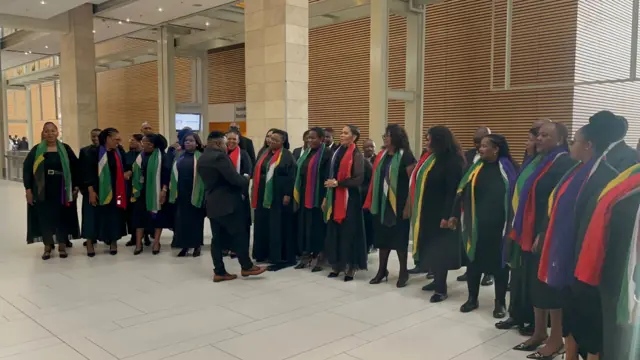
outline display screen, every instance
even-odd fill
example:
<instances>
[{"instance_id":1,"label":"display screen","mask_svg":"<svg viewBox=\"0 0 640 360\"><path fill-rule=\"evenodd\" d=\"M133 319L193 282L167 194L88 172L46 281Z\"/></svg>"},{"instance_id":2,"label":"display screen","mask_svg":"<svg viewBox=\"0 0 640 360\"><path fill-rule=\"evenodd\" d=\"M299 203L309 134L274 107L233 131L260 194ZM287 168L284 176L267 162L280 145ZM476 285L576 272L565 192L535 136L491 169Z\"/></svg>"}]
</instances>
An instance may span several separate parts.
<instances>
[{"instance_id":1,"label":"display screen","mask_svg":"<svg viewBox=\"0 0 640 360\"><path fill-rule=\"evenodd\" d=\"M201 114L191 114L177 113L175 123L176 121L176 130L181 130L186 127L188 127L195 131L200 131L201 121Z\"/></svg>"}]
</instances>

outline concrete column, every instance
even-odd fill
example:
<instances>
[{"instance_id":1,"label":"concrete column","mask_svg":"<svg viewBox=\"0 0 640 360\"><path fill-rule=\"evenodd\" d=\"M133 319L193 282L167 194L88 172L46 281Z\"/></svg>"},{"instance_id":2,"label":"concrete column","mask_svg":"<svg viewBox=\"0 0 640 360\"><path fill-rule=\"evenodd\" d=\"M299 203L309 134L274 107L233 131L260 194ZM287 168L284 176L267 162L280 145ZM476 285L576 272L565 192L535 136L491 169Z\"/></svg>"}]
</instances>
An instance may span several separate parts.
<instances>
[{"instance_id":1,"label":"concrete column","mask_svg":"<svg viewBox=\"0 0 640 360\"><path fill-rule=\"evenodd\" d=\"M258 144L262 143L264 135L269 128L278 128L288 131L292 148L301 145L300 135L308 128L308 93L309 71L308 53L309 33L309 7L308 0L254 0L246 2L245 13L245 59L247 102L247 135Z\"/></svg>"},{"instance_id":2,"label":"concrete column","mask_svg":"<svg viewBox=\"0 0 640 360\"><path fill-rule=\"evenodd\" d=\"M405 128L409 135L410 144L415 154L421 153L422 148L424 96L424 77L425 55L425 19L424 6L422 12L412 11L407 14L406 67L406 74L405 91L412 93L412 100L405 102Z\"/></svg>"},{"instance_id":3,"label":"concrete column","mask_svg":"<svg viewBox=\"0 0 640 360\"><path fill-rule=\"evenodd\" d=\"M6 179L6 158L5 158L7 147L7 134L8 130L6 102L6 91L5 86L4 71L2 71L2 62L0 58L0 165L0 173L1 179Z\"/></svg>"},{"instance_id":4,"label":"concrete column","mask_svg":"<svg viewBox=\"0 0 640 360\"><path fill-rule=\"evenodd\" d=\"M387 124L388 112L388 57L389 53L388 49L389 27L389 0L377 0L371 2L370 9L370 94L369 109L370 107L369 119L369 138L376 139L383 134Z\"/></svg>"},{"instance_id":5,"label":"concrete column","mask_svg":"<svg viewBox=\"0 0 640 360\"><path fill-rule=\"evenodd\" d=\"M175 119L176 107L175 84L175 37L170 27L163 26L159 32L158 53L158 59L157 63L158 67L159 115L159 132L165 136L170 144L174 143L176 138L176 130Z\"/></svg>"},{"instance_id":6,"label":"concrete column","mask_svg":"<svg viewBox=\"0 0 640 360\"><path fill-rule=\"evenodd\" d=\"M61 97L62 131L63 140L76 150L87 144L88 134L98 125L97 108L97 94L95 68L95 48L93 31L93 12L91 4L84 4L68 12L70 32L60 36L60 85Z\"/></svg>"},{"instance_id":7,"label":"concrete column","mask_svg":"<svg viewBox=\"0 0 640 360\"><path fill-rule=\"evenodd\" d=\"M209 105L208 88L208 53L205 51L198 56L196 60L196 94L196 101L200 104L201 122L201 133L203 138L205 139L209 132L208 122L209 118L208 109Z\"/></svg>"}]
</instances>

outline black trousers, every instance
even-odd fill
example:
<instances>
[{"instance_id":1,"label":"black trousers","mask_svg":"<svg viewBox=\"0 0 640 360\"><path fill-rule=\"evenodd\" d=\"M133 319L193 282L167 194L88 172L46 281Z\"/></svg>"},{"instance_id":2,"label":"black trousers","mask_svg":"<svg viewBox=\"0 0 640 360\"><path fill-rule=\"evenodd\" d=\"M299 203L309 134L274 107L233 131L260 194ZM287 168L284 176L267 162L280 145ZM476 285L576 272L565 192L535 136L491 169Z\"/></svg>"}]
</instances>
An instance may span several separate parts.
<instances>
[{"instance_id":1,"label":"black trousers","mask_svg":"<svg viewBox=\"0 0 640 360\"><path fill-rule=\"evenodd\" d=\"M249 256L249 235L245 221L244 215L233 213L222 217L209 219L213 236L212 239L211 252L214 268L214 274L219 275L223 275L227 274L223 259L223 250L229 249L235 252L238 260L243 270L250 270L254 265Z\"/></svg>"},{"instance_id":2,"label":"black trousers","mask_svg":"<svg viewBox=\"0 0 640 360\"><path fill-rule=\"evenodd\" d=\"M467 283L470 298L477 300L479 295L479 291L483 274L482 268L481 270L472 262L467 265ZM503 305L506 305L506 295L509 278L509 269L506 267L492 274L494 276L495 284L495 299Z\"/></svg>"},{"instance_id":3,"label":"black trousers","mask_svg":"<svg viewBox=\"0 0 640 360\"><path fill-rule=\"evenodd\" d=\"M448 270L436 270L438 271L434 271L434 278L435 290L434 288L435 293L443 294L447 294L447 282Z\"/></svg>"}]
</instances>

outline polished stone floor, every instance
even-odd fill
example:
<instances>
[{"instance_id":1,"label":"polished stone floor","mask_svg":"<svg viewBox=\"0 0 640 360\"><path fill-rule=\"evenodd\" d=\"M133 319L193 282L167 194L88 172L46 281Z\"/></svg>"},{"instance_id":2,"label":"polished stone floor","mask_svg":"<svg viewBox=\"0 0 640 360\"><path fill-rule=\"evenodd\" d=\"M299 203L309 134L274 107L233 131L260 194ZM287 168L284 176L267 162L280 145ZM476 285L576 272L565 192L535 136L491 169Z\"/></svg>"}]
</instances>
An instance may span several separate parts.
<instances>
[{"instance_id":1,"label":"polished stone floor","mask_svg":"<svg viewBox=\"0 0 640 360\"><path fill-rule=\"evenodd\" d=\"M515 333L496 330L491 313L493 306L493 288L482 288L481 308L472 314L462 314L457 310L466 298L466 284L454 282L460 272L449 274L450 298L442 304L429 304L429 294L420 290L427 281L422 277L412 278L407 288L396 290L397 262L393 258L389 283L375 286L367 284L376 269L377 256L370 257L370 271L358 273L354 282L346 283L338 279L327 279L325 274L289 269L261 277L216 284L211 281L212 269L208 252L199 258L176 258L169 249L170 232L163 237L164 249L160 255L152 256L149 250L134 259L130 248L121 247L119 256L110 256L102 244L95 259L86 257L80 241L76 241L68 259L53 258L46 262L40 260L41 244L27 246L24 240L26 227L24 193L20 183L0 182L0 196L2 200L0 247L0 359L25 360L127 359L216 360L447 360L524 359L525 354L508 350L523 339ZM239 272L237 263L227 260L229 272Z\"/></svg>"}]
</instances>

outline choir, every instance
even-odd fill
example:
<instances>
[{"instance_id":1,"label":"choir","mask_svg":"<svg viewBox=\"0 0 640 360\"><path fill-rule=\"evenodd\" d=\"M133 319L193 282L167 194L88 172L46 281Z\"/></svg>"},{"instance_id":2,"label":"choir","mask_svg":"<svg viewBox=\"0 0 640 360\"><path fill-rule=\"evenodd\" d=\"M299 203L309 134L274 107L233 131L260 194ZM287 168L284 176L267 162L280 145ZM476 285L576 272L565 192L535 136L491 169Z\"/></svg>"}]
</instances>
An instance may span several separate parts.
<instances>
[{"instance_id":1,"label":"choir","mask_svg":"<svg viewBox=\"0 0 640 360\"><path fill-rule=\"evenodd\" d=\"M110 255L118 254L117 241L130 234L135 256L141 254L145 246L151 246L154 256L161 251L160 237L164 228L174 230L173 247L180 249L178 256L199 256L203 242L204 219L208 216L213 235L211 254L214 264L214 283L237 278L224 270L223 254L239 257L243 277L291 267L319 272L326 264L331 268L327 277L353 281L358 271L367 269L368 252L379 249L379 268L369 284L379 284L389 278L388 263L391 252L396 251L400 264L396 287L406 287L411 274L430 273L433 281L423 287L434 303L448 299L447 272L467 266L468 300L459 308L464 314L479 308L479 285L495 281L494 318L508 318L495 324L498 329L517 329L529 338L513 349L529 352L528 359L552 359L561 354L570 359L640 359L637 337L640 330L640 168L637 151L623 142L628 129L627 120L606 110L594 114L571 138L566 125L548 120L537 120L530 129L522 165L513 158L506 138L482 126L473 137L476 147L464 153L452 132L446 126L433 126L426 131L426 147L419 158L414 157L406 131L399 125L386 126L383 148L376 154L374 140L368 139L359 150L360 129L350 124L341 129L338 143L334 143L333 130L314 127L303 133L304 145L290 152L288 132L271 128L255 157L252 143L234 125L227 133L211 132L205 145L191 129L180 130L177 143L170 145L146 123L129 141L129 152L125 152L117 129L92 130L92 144L80 150L78 159L71 148L59 140L56 124L45 123L41 143L32 148L24 163L24 184L28 209L27 243L44 242L43 260L50 259L57 243L60 258L67 258L68 239L86 238L87 257L96 256L94 244L100 240L109 246ZM82 232L78 221L76 202L78 193L82 193ZM252 254L249 250L251 222L254 226ZM416 269L408 270L410 248ZM267 268L256 267L251 259L268 264Z\"/></svg>"}]
</instances>

